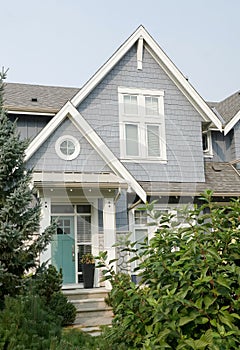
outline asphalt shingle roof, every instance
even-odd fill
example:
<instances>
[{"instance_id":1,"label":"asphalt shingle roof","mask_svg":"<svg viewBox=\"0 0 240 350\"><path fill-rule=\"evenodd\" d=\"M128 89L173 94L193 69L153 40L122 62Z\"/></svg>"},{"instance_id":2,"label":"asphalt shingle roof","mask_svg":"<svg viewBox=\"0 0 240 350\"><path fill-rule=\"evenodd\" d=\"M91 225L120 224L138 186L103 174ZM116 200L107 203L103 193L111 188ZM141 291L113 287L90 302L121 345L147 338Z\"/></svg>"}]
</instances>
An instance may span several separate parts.
<instances>
[{"instance_id":1,"label":"asphalt shingle roof","mask_svg":"<svg viewBox=\"0 0 240 350\"><path fill-rule=\"evenodd\" d=\"M6 83L5 88L4 99L4 103L5 107L9 110L17 110L37 112L44 112L55 113L59 111L62 106L76 94L80 90L77 88L61 87L38 85L27 84L13 83Z\"/></svg>"},{"instance_id":2,"label":"asphalt shingle roof","mask_svg":"<svg viewBox=\"0 0 240 350\"><path fill-rule=\"evenodd\" d=\"M216 108L217 111L225 121L227 123L237 114L240 109L240 91L238 91L233 94L222 101L218 102L208 102L208 105L212 108Z\"/></svg>"},{"instance_id":3,"label":"asphalt shingle roof","mask_svg":"<svg viewBox=\"0 0 240 350\"><path fill-rule=\"evenodd\" d=\"M240 196L240 174L234 169L232 165L228 163L206 162L205 165L205 182L199 183L191 183L169 182L140 182L140 184L147 193L149 195L165 195L180 196L178 195L191 196L198 195L203 192L207 189L211 189L214 193L214 196Z\"/></svg>"}]
</instances>

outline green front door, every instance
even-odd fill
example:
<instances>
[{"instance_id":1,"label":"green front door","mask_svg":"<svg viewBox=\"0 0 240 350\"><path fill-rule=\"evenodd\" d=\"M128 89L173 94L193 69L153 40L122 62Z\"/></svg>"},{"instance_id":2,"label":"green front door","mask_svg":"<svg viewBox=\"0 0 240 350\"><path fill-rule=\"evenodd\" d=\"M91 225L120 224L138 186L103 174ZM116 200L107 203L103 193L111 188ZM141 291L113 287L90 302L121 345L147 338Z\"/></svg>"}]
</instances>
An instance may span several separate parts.
<instances>
[{"instance_id":1,"label":"green front door","mask_svg":"<svg viewBox=\"0 0 240 350\"><path fill-rule=\"evenodd\" d=\"M75 249L74 226L74 216L58 216L57 223L58 221L58 226L56 234L54 235L51 247L52 251L52 264L57 267L58 271L62 270L63 278L63 284L68 284L76 282L75 277Z\"/></svg>"}]
</instances>

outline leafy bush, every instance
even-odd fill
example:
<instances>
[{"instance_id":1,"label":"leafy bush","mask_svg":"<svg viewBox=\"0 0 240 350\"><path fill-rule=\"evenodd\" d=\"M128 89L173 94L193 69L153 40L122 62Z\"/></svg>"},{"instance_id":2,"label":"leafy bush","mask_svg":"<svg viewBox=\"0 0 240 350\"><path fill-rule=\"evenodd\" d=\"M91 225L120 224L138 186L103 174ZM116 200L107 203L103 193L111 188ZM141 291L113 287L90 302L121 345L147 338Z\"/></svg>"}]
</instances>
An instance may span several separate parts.
<instances>
[{"instance_id":1,"label":"leafy bush","mask_svg":"<svg viewBox=\"0 0 240 350\"><path fill-rule=\"evenodd\" d=\"M19 296L15 298L11 297L5 297L5 308L0 314L0 349L9 350L43 350L50 349L50 346L60 338L61 332L60 319L45 306L39 296L27 295L23 296Z\"/></svg>"},{"instance_id":2,"label":"leafy bush","mask_svg":"<svg viewBox=\"0 0 240 350\"><path fill-rule=\"evenodd\" d=\"M233 200L228 206L218 206L211 202L211 192L207 191L202 197L203 205L181 213L181 225L175 215L162 215L154 210L154 205L150 204L145 207L156 222L157 228L155 235L150 241L142 243L140 250L135 250L134 243L129 243L128 250L136 254L132 260L139 258L139 268L141 279L139 286L134 286L131 282L126 284L125 278L117 277L112 268L106 267L106 254L101 254L99 266L105 266L105 275L111 282L113 286L109 299L114 309L115 315L112 329L107 332L108 339L113 343L126 344L127 348L136 349L163 349L186 350L195 349L224 350L240 348L240 219L240 200Z\"/></svg>"}]
</instances>

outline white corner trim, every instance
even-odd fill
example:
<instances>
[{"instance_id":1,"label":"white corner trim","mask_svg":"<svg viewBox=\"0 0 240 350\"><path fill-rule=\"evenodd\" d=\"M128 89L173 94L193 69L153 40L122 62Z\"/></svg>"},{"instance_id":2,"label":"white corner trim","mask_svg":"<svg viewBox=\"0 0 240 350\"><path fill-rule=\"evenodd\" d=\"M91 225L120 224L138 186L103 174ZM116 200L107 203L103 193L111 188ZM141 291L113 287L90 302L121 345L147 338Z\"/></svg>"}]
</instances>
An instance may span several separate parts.
<instances>
[{"instance_id":1,"label":"white corner trim","mask_svg":"<svg viewBox=\"0 0 240 350\"><path fill-rule=\"evenodd\" d=\"M224 129L224 135L226 136L228 133L236 124L240 119L240 111L238 111L236 115L227 123Z\"/></svg>"},{"instance_id":2,"label":"white corner trim","mask_svg":"<svg viewBox=\"0 0 240 350\"><path fill-rule=\"evenodd\" d=\"M143 38L144 37L140 36L138 41L137 52L137 68L138 70L142 70L143 54Z\"/></svg>"}]
</instances>

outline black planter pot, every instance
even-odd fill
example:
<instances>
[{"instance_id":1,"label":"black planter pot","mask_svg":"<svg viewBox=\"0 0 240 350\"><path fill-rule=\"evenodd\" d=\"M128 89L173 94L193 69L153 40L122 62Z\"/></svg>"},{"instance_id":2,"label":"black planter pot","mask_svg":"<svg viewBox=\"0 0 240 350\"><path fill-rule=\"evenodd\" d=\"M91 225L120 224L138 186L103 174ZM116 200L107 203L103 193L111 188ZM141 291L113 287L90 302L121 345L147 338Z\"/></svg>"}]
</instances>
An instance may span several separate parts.
<instances>
[{"instance_id":1,"label":"black planter pot","mask_svg":"<svg viewBox=\"0 0 240 350\"><path fill-rule=\"evenodd\" d=\"M83 281L84 287L85 288L93 288L94 281L95 265L96 264L82 264Z\"/></svg>"}]
</instances>

